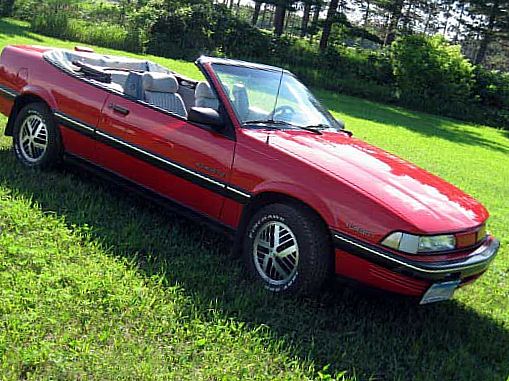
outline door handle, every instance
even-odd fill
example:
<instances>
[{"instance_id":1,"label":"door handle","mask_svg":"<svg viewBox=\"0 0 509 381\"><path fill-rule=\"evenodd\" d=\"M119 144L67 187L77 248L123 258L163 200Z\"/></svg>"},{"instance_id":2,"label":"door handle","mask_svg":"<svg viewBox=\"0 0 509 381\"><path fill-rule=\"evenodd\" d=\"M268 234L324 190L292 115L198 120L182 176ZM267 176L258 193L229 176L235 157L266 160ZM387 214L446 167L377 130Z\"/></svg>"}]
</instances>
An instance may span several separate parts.
<instances>
[{"instance_id":1,"label":"door handle","mask_svg":"<svg viewBox=\"0 0 509 381\"><path fill-rule=\"evenodd\" d=\"M130 112L130 110L121 106L113 104L109 104L109 108L113 109L113 111L125 116L127 116Z\"/></svg>"}]
</instances>

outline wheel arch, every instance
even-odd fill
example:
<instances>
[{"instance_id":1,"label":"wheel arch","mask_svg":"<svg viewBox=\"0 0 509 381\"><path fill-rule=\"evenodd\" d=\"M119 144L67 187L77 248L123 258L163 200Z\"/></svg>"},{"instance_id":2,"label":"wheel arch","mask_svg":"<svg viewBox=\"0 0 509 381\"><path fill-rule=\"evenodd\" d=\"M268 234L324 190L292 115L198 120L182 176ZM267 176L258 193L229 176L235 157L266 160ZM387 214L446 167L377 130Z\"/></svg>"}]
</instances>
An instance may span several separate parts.
<instances>
[{"instance_id":1,"label":"wheel arch","mask_svg":"<svg viewBox=\"0 0 509 381\"><path fill-rule=\"evenodd\" d=\"M50 111L53 109L55 104L53 98L48 95L46 90L35 88L27 88L19 95L15 98L13 107L12 107L5 130L5 136L12 136L13 134L14 124L19 113L26 105L33 103L42 103L46 105Z\"/></svg>"},{"instance_id":2,"label":"wheel arch","mask_svg":"<svg viewBox=\"0 0 509 381\"><path fill-rule=\"evenodd\" d=\"M245 232L250 220L255 213L263 207L272 204L279 203L293 205L306 209L315 215L330 238L331 240L329 225L327 222L327 217L331 218L331 216L326 217L308 202L305 201L300 198L290 194L278 191L267 190L258 193L252 197L248 204L244 207L237 230L234 243L234 249L235 253L239 253L241 249ZM327 215L328 210L321 208L322 210L326 210Z\"/></svg>"}]
</instances>

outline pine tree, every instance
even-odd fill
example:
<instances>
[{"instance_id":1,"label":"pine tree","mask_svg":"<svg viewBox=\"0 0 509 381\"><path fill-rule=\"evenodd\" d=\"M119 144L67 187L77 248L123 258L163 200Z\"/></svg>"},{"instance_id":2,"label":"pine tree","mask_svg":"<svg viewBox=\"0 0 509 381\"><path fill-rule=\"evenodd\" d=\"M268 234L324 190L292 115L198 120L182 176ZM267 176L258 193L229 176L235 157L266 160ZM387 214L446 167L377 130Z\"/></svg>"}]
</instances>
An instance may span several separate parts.
<instances>
[{"instance_id":1,"label":"pine tree","mask_svg":"<svg viewBox=\"0 0 509 381\"><path fill-rule=\"evenodd\" d=\"M304 4L302 21L301 22L301 31L300 36L304 38L307 34L308 26L312 7L315 3L315 1L313 0L304 0L303 2Z\"/></svg>"},{"instance_id":2,"label":"pine tree","mask_svg":"<svg viewBox=\"0 0 509 381\"><path fill-rule=\"evenodd\" d=\"M476 15L481 16L482 21L480 25L470 24L469 26L471 30L479 32L481 39L480 44L475 59L475 64L482 64L484 61L490 44L494 39L499 38L506 41L509 37L509 0L493 0L489 1L479 0L471 0L469 9L470 13Z\"/></svg>"},{"instance_id":3,"label":"pine tree","mask_svg":"<svg viewBox=\"0 0 509 381\"><path fill-rule=\"evenodd\" d=\"M321 37L319 46L322 51L327 48L330 35L334 21L335 17L336 17L339 0L330 0L329 6L325 22L324 23Z\"/></svg>"},{"instance_id":4,"label":"pine tree","mask_svg":"<svg viewBox=\"0 0 509 381\"><path fill-rule=\"evenodd\" d=\"M384 43L386 45L391 45L395 38L396 38L397 28L403 14L403 9L405 5L405 0L392 0L388 1L384 1L380 2L380 5L389 12L389 22L387 27L387 31Z\"/></svg>"},{"instance_id":5,"label":"pine tree","mask_svg":"<svg viewBox=\"0 0 509 381\"><path fill-rule=\"evenodd\" d=\"M251 22L253 26L256 26L260 13L261 7L263 3L262 1L256 0L255 1L255 5Z\"/></svg>"},{"instance_id":6,"label":"pine tree","mask_svg":"<svg viewBox=\"0 0 509 381\"><path fill-rule=\"evenodd\" d=\"M12 15L13 8L15 0L2 0L0 3L0 17L7 17Z\"/></svg>"}]
</instances>

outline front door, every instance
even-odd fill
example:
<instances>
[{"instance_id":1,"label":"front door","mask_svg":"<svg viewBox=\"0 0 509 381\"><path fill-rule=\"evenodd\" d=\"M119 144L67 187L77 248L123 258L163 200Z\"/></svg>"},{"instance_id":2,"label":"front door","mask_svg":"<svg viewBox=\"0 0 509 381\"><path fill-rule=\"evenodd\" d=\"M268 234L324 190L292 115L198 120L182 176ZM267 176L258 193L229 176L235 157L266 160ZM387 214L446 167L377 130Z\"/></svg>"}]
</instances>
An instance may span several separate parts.
<instances>
[{"instance_id":1,"label":"front door","mask_svg":"<svg viewBox=\"0 0 509 381\"><path fill-rule=\"evenodd\" d=\"M98 139L96 155L96 161L103 167L188 207L219 220L224 200L225 183L228 183L234 154L235 141L220 133L189 123L186 119L112 93L106 101L96 135Z\"/></svg>"}]
</instances>

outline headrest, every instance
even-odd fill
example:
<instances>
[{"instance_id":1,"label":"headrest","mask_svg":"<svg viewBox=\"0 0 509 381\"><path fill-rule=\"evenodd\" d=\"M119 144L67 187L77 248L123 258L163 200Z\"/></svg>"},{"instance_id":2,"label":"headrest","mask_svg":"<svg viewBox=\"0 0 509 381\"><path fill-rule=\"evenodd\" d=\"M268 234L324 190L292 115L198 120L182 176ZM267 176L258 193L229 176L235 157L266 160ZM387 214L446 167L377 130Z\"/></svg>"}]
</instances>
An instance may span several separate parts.
<instances>
[{"instance_id":1,"label":"headrest","mask_svg":"<svg viewBox=\"0 0 509 381\"><path fill-rule=\"evenodd\" d=\"M205 82L199 82L195 90L195 97L198 98L217 99L216 95L215 95L210 86L209 83Z\"/></svg>"},{"instance_id":2,"label":"headrest","mask_svg":"<svg viewBox=\"0 0 509 381\"><path fill-rule=\"evenodd\" d=\"M141 73L133 72L129 72L124 88L124 93L127 95L136 99L143 99L142 79L143 77Z\"/></svg>"},{"instance_id":3,"label":"headrest","mask_svg":"<svg viewBox=\"0 0 509 381\"><path fill-rule=\"evenodd\" d=\"M233 85L233 95L234 97L247 95L247 91L244 85L245 84L237 83Z\"/></svg>"},{"instance_id":4,"label":"headrest","mask_svg":"<svg viewBox=\"0 0 509 381\"><path fill-rule=\"evenodd\" d=\"M179 87L177 79L173 75L169 74L152 72L148 72L143 74L142 82L144 91L156 92L171 93L176 93Z\"/></svg>"},{"instance_id":5,"label":"headrest","mask_svg":"<svg viewBox=\"0 0 509 381\"><path fill-rule=\"evenodd\" d=\"M248 94L246 89L244 85L239 83L233 85L233 91L234 103L236 110L242 120L248 117L250 111L249 108L250 107L249 103Z\"/></svg>"}]
</instances>

